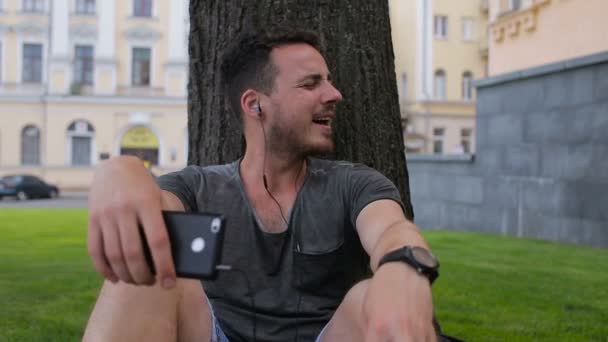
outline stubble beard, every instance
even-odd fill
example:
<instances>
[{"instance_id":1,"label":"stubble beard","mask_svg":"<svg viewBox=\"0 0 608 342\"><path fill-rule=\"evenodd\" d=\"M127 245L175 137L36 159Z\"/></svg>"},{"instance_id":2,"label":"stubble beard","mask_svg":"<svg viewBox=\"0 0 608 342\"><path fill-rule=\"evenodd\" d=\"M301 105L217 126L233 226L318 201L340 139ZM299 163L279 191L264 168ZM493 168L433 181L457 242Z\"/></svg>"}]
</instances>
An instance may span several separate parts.
<instances>
[{"instance_id":1,"label":"stubble beard","mask_svg":"<svg viewBox=\"0 0 608 342\"><path fill-rule=\"evenodd\" d=\"M305 137L302 136L302 133L292 128L282 126L280 123L274 123L269 130L269 134L267 138L268 147L271 153L279 155L284 155L291 158L295 156L303 158L312 155L329 153L333 152L334 148L333 136L329 138L330 142L329 145L323 146L314 145L308 142Z\"/></svg>"}]
</instances>

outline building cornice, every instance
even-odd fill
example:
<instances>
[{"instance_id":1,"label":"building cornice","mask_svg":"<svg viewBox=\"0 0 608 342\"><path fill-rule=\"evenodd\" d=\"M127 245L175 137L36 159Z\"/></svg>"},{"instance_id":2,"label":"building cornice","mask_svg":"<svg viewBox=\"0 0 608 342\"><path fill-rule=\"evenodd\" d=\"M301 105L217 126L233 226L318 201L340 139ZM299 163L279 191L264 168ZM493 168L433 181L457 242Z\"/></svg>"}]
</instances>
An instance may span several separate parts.
<instances>
[{"instance_id":1,"label":"building cornice","mask_svg":"<svg viewBox=\"0 0 608 342\"><path fill-rule=\"evenodd\" d=\"M601 64L608 63L608 52L601 52L599 53L571 59L554 63L547 64L518 71L508 73L474 81L473 86L477 88L482 88L508 82L546 75L552 73L570 70L597 64Z\"/></svg>"},{"instance_id":2,"label":"building cornice","mask_svg":"<svg viewBox=\"0 0 608 342\"><path fill-rule=\"evenodd\" d=\"M514 11L507 12L498 16L494 22L490 24L491 39L495 42L499 43L503 41L506 36L512 37L516 37L523 31L531 32L536 30L538 13L541 7L549 4L552 0L532 0L531 5L523 9Z\"/></svg>"},{"instance_id":3,"label":"building cornice","mask_svg":"<svg viewBox=\"0 0 608 342\"><path fill-rule=\"evenodd\" d=\"M70 36L79 38L88 39L95 39L97 36L97 29L95 25L94 25L82 23L80 24L72 25L70 28Z\"/></svg>"},{"instance_id":4,"label":"building cornice","mask_svg":"<svg viewBox=\"0 0 608 342\"><path fill-rule=\"evenodd\" d=\"M133 97L111 96L66 96L56 95L42 96L20 95L0 95L0 103L38 103L45 102L51 104L95 104L99 105L108 104L117 104L152 105L187 105L187 99L182 97Z\"/></svg>"},{"instance_id":5,"label":"building cornice","mask_svg":"<svg viewBox=\"0 0 608 342\"><path fill-rule=\"evenodd\" d=\"M129 40L140 40L155 41L161 38L162 34L158 31L153 29L146 26L140 25L131 28L126 31L124 36Z\"/></svg>"}]
</instances>

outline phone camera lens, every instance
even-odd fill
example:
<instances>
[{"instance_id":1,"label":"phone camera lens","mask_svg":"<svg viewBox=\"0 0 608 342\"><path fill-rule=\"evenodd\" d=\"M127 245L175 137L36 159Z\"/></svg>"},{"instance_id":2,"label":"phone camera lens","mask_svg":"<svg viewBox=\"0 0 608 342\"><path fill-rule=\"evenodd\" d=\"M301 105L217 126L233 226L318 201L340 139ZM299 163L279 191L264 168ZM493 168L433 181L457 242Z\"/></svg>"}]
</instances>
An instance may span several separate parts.
<instances>
[{"instance_id":1,"label":"phone camera lens","mask_svg":"<svg viewBox=\"0 0 608 342\"><path fill-rule=\"evenodd\" d=\"M211 232L214 233L218 233L220 230L221 224L221 220L218 218L214 218L211 223Z\"/></svg>"}]
</instances>

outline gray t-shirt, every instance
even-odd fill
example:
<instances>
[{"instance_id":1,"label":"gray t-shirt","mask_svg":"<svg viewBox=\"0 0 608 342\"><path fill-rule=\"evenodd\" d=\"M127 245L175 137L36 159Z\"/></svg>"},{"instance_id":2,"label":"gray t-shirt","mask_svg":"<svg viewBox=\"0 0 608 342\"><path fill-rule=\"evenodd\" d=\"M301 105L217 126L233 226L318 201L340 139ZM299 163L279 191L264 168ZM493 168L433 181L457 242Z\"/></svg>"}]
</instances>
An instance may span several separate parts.
<instances>
[{"instance_id":1,"label":"gray t-shirt","mask_svg":"<svg viewBox=\"0 0 608 342\"><path fill-rule=\"evenodd\" d=\"M227 217L221 263L232 266L232 271L220 272L216 280L203 282L203 286L223 329L231 342L246 341L312 341L332 316L348 290L357 282L371 275L368 256L362 247L355 228L356 217L367 204L380 199L392 199L403 207L398 190L385 176L365 165L309 158L306 179L298 194L288 219L289 226L285 233L271 234L261 231L259 221L244 189L239 170L240 161L224 165L203 167L193 166L159 177L158 182L162 189L172 192L180 199L187 211L220 213Z\"/></svg>"}]
</instances>

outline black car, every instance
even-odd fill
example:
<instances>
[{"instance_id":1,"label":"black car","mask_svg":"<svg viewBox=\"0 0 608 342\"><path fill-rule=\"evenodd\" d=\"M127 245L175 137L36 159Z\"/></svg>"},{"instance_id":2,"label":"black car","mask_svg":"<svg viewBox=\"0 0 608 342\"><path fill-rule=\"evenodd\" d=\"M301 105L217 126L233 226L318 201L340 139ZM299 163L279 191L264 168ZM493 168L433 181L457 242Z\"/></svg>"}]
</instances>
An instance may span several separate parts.
<instances>
[{"instance_id":1,"label":"black car","mask_svg":"<svg viewBox=\"0 0 608 342\"><path fill-rule=\"evenodd\" d=\"M59 194L59 189L55 186L47 183L36 176L28 175L10 175L0 178L0 198L7 196L11 196L15 197L19 200L26 200L30 198L56 198Z\"/></svg>"}]
</instances>

